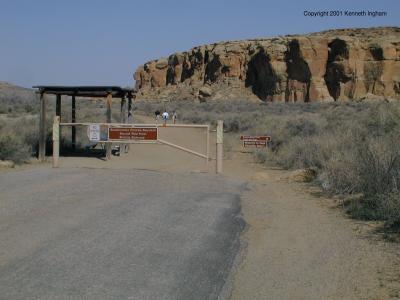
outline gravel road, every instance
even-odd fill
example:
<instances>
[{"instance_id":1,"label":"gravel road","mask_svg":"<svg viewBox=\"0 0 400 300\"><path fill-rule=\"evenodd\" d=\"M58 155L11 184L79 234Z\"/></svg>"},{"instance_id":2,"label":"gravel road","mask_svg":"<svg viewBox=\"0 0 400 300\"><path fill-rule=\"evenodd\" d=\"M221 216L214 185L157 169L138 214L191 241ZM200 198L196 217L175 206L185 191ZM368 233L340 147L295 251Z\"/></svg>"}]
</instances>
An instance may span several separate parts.
<instances>
[{"instance_id":1,"label":"gravel road","mask_svg":"<svg viewBox=\"0 0 400 300\"><path fill-rule=\"evenodd\" d=\"M94 299L216 299L222 290L239 247L239 234L244 226L240 213L240 195L244 187L243 182L202 174L175 174L163 172L80 168L64 168L56 170L44 166L0 174L0 299Z\"/></svg>"}]
</instances>

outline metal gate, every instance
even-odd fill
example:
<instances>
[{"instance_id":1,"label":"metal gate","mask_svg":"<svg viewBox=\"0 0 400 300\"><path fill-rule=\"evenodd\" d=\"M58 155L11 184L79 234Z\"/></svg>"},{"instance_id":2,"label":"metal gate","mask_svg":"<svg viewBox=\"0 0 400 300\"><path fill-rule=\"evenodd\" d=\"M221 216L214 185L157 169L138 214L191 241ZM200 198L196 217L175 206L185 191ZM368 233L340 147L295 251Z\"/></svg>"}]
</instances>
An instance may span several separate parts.
<instances>
[{"instance_id":1,"label":"metal gate","mask_svg":"<svg viewBox=\"0 0 400 300\"><path fill-rule=\"evenodd\" d=\"M205 159L207 165L211 159L217 159L217 173L222 171L222 121L218 121L217 134L217 158L210 158L210 125L186 124L137 124L115 123L59 123L59 117L55 116L53 126L53 166L58 168L59 150L59 132L61 126L82 126L87 127L89 140L105 145L107 159L111 159L111 150L113 144L118 144L123 149L131 144L163 144ZM202 151L198 149L192 149L188 146L178 142L168 140L163 133L173 129L189 129L194 128L204 131L204 138L196 139L196 143L204 146ZM218 144L220 144L221 151L218 151Z\"/></svg>"}]
</instances>

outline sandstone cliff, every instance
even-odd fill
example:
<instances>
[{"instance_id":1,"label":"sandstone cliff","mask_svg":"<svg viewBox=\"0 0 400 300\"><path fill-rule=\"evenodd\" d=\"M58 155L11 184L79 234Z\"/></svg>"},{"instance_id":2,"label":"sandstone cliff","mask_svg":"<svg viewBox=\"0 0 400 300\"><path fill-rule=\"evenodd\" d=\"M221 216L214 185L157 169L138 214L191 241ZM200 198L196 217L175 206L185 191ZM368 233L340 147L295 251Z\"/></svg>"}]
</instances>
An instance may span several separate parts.
<instances>
[{"instance_id":1,"label":"sandstone cliff","mask_svg":"<svg viewBox=\"0 0 400 300\"><path fill-rule=\"evenodd\" d=\"M196 47L186 52L175 53L166 58L150 61L139 67L134 74L138 99L260 99L266 101L277 101L296 102L345 100L369 98L386 99L400 99L400 28L394 27L332 30L305 35L292 35L273 38L224 42Z\"/></svg>"}]
</instances>

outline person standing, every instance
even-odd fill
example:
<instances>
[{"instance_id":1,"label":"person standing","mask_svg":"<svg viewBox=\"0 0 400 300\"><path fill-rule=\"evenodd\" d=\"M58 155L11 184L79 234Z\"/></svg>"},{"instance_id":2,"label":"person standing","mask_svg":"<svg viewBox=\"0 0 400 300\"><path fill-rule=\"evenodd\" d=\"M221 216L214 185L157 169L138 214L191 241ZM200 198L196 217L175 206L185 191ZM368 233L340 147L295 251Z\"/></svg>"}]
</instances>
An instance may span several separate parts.
<instances>
[{"instance_id":1,"label":"person standing","mask_svg":"<svg viewBox=\"0 0 400 300\"><path fill-rule=\"evenodd\" d=\"M176 111L173 111L172 120L173 118L173 124L176 124L177 115Z\"/></svg>"},{"instance_id":2,"label":"person standing","mask_svg":"<svg viewBox=\"0 0 400 300\"><path fill-rule=\"evenodd\" d=\"M169 117L169 115L167 111L165 110L163 114L162 113L162 117L164 121L164 124L165 126Z\"/></svg>"},{"instance_id":3,"label":"person standing","mask_svg":"<svg viewBox=\"0 0 400 300\"><path fill-rule=\"evenodd\" d=\"M156 123L158 123L158 122L160 115L160 111L157 109L155 112Z\"/></svg>"}]
</instances>

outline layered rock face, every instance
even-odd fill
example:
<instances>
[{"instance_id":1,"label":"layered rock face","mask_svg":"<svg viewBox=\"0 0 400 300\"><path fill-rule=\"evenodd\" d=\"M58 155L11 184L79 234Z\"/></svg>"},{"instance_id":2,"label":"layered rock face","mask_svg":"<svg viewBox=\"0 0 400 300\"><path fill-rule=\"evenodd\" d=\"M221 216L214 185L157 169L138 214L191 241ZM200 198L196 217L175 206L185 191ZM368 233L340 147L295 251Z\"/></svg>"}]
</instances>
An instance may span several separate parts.
<instances>
[{"instance_id":1,"label":"layered rock face","mask_svg":"<svg viewBox=\"0 0 400 300\"><path fill-rule=\"evenodd\" d=\"M138 99L260 99L264 101L299 102L322 101L342 101L367 98L400 100L400 27L382 27L378 28L333 30L306 35L293 35L274 38L224 42L196 47L186 52L172 54L167 58L150 61L139 67L134 74Z\"/></svg>"}]
</instances>

